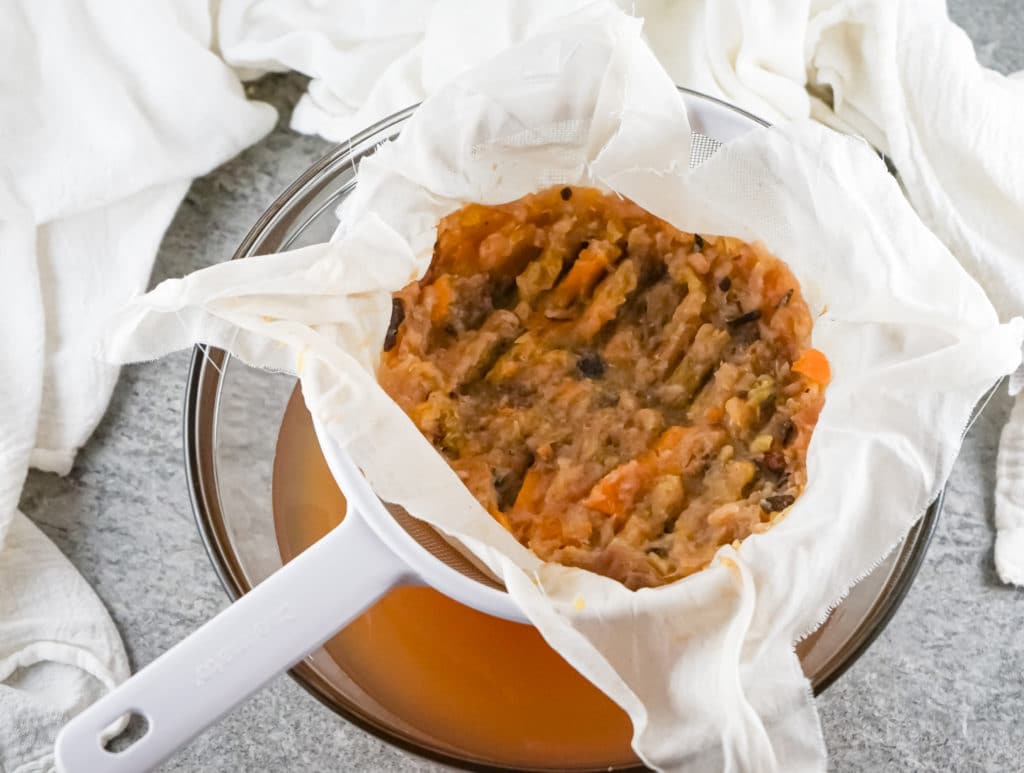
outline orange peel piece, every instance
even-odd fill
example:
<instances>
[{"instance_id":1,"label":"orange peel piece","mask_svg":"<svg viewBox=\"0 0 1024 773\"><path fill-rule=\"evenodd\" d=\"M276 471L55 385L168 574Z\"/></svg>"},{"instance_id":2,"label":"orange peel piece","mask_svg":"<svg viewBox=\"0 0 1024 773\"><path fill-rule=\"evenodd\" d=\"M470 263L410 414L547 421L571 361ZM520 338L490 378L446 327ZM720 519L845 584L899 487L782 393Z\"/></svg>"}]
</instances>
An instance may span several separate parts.
<instances>
[{"instance_id":1,"label":"orange peel piece","mask_svg":"<svg viewBox=\"0 0 1024 773\"><path fill-rule=\"evenodd\" d=\"M819 350L811 348L804 351L792 365L792 370L819 384L826 385L830 382L831 378L830 364L826 356Z\"/></svg>"}]
</instances>

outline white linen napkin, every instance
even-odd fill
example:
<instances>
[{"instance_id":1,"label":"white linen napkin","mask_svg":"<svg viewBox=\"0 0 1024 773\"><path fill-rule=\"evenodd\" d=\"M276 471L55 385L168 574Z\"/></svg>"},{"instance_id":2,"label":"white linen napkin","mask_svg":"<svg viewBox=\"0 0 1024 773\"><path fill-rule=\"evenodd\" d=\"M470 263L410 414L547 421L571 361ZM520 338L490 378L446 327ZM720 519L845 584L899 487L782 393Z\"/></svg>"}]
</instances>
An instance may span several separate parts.
<instances>
[{"instance_id":1,"label":"white linen napkin","mask_svg":"<svg viewBox=\"0 0 1024 773\"><path fill-rule=\"evenodd\" d=\"M213 25L206 2L78 2L60 4L4 1L0 3L0 243L0 326L6 337L0 352L0 770L22 773L51 770L53 737L65 720L128 675L128 662L117 630L95 593L46 537L17 508L28 466L64 474L103 413L117 377L117 369L94 358L98 329L109 312L145 287L161 236L191 182L263 135L274 123L274 110L247 100L235 74L210 52Z\"/></svg>"},{"instance_id":2,"label":"white linen napkin","mask_svg":"<svg viewBox=\"0 0 1024 773\"><path fill-rule=\"evenodd\" d=\"M1024 72L1008 78L978 65L969 38L948 18L943 0L676 0L619 0L619 6L645 18L645 31L656 54L676 83L725 99L770 121L809 116L838 129L861 135L892 159L907 195L918 214L986 290L1004 321L1024 310L1024 157L1019 130L1024 123ZM340 141L385 116L424 97L450 78L526 37L554 18L586 4L586 0L477 2L444 0L396 16L409 20L391 37L391 15L358 14L359 2L350 2L340 15L333 10L296 15L289 7L263 0L225 0L220 49L227 60L238 66L260 68L276 54L315 79L293 115L292 128ZM997 465L995 561L1002 580L1024 585L1024 398L1019 396L1001 440ZM359 41L338 33L348 16L358 19L365 37ZM254 15L260 18L260 41L253 41L244 21ZM381 73L375 80L351 76L367 70ZM1014 395L1022 378L1009 383Z\"/></svg>"}]
</instances>

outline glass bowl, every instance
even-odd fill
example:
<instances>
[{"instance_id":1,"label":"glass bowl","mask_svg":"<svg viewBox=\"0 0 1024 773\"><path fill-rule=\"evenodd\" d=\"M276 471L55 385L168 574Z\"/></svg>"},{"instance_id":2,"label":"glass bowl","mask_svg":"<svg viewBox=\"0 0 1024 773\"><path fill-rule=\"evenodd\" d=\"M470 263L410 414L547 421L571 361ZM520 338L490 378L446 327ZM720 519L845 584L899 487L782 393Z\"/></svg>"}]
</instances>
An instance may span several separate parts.
<instances>
[{"instance_id":1,"label":"glass bowl","mask_svg":"<svg viewBox=\"0 0 1024 773\"><path fill-rule=\"evenodd\" d=\"M217 349L197 347L192 359L187 386L184 425L185 456L191 499L197 523L215 571L232 599L237 598L283 565L273 514L272 484L278 429L297 382L291 377L250 368ZM853 588L818 630L797 645L802 664L817 694L829 687L866 649L893 616L915 576L937 521L942 503L941 495L893 552ZM301 175L259 218L235 253L234 259L300 247L329 239L336 227L335 208L354 189L356 165L383 141L396 136L415 108L409 108L384 120L336 148ZM289 672L305 689L342 717L389 742L413 752L454 766L478 769L506 770L495 760L474 755L404 719L367 691L323 649L318 649ZM695 120L694 130L720 136L721 125L763 123L751 115L706 96L680 88L683 100L703 108L705 125ZM619 760L596 766L577 766L575 770L637 769ZM565 759L559 759L534 770L567 770ZM705 140L698 138L694 152L699 152Z\"/></svg>"}]
</instances>

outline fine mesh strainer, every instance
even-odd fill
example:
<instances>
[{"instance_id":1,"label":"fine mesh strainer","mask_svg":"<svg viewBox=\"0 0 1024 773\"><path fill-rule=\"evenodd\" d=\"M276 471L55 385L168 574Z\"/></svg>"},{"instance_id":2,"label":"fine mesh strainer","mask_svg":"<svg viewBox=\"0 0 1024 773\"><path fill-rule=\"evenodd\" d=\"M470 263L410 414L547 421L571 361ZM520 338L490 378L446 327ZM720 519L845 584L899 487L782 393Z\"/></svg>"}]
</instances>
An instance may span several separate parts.
<instances>
[{"instance_id":1,"label":"fine mesh strainer","mask_svg":"<svg viewBox=\"0 0 1024 773\"><path fill-rule=\"evenodd\" d=\"M71 721L56 739L55 760L59 771L124 773L152 768L259 688L310 653L397 584L425 584L466 605L495 616L523 623L528 622L497 580L474 557L462 551L435 530L397 507L381 502L347 454L317 425L316 429L328 466L349 503L348 515L338 527L179 644ZM694 133L690 163L695 166L710 157L721 144L763 123L735 108L703 96L683 94ZM112 753L103 744L111 728L131 714L146 720L148 730L126 750Z\"/></svg>"}]
</instances>

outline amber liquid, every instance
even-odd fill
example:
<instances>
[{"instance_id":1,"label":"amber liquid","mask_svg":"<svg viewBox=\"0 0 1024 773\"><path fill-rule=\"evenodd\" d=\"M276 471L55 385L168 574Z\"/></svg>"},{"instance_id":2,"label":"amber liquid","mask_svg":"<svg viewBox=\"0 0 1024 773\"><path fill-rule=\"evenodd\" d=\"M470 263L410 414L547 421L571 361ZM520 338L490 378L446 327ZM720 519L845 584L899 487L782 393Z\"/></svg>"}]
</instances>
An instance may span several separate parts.
<instances>
[{"instance_id":1,"label":"amber liquid","mask_svg":"<svg viewBox=\"0 0 1024 773\"><path fill-rule=\"evenodd\" d=\"M491 764L518 767L603 768L637 763L630 749L631 726L627 715L564 661L532 627L501 620L470 609L427 587L402 587L391 592L324 646L333 659L362 689L395 715L464 756ZM307 410L297 387L286 409L278 439L273 478L273 505L276 529L283 560L287 562L338 524L346 505L322 457Z\"/></svg>"}]
</instances>

